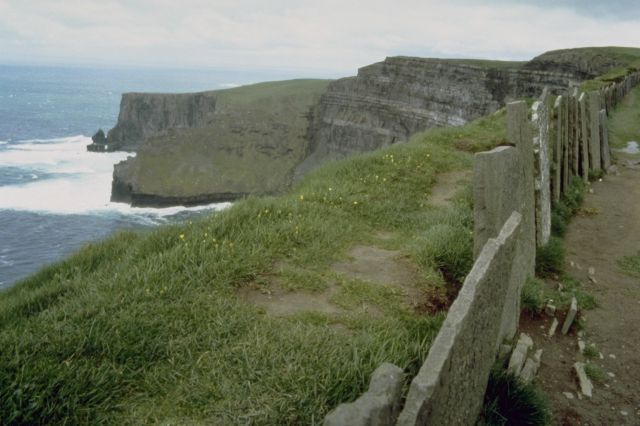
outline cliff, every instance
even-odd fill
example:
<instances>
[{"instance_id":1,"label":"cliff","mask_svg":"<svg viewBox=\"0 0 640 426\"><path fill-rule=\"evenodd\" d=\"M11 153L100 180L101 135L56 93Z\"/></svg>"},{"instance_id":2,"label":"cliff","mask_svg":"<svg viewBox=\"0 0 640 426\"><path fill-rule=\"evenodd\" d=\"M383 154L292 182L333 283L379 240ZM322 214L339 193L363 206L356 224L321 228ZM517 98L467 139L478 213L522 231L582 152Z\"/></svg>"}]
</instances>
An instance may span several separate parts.
<instances>
[{"instance_id":1,"label":"cliff","mask_svg":"<svg viewBox=\"0 0 640 426\"><path fill-rule=\"evenodd\" d=\"M121 111L118 125L110 131L107 140L122 140L125 145L137 147L137 155L115 165L111 200L154 206L183 204L189 205L233 200L248 194L271 194L280 191L289 184L294 169L303 159L310 108L326 88L328 80L292 80L282 82L264 83L233 89L185 95L181 98L170 95L154 95L130 94L123 103L130 107ZM154 119L148 124L143 120L150 113Z\"/></svg>"},{"instance_id":2,"label":"cliff","mask_svg":"<svg viewBox=\"0 0 640 426\"><path fill-rule=\"evenodd\" d=\"M216 92L203 92L199 93L171 94L127 93L122 96L117 124L109 131L105 139L101 129L94 135L92 144L87 147L89 151L103 151L124 150L135 151L146 139L164 134L169 130L188 128L201 128L211 124L216 108Z\"/></svg>"},{"instance_id":3,"label":"cliff","mask_svg":"<svg viewBox=\"0 0 640 426\"><path fill-rule=\"evenodd\" d=\"M522 63L491 61L430 59L403 57L394 57L359 69L357 76L339 80L332 83L314 110L313 123L308 134L310 151L307 158L296 170L297 179L324 161L337 159L356 153L368 151L409 139L412 134L432 127L461 125L495 111L512 99L538 96L546 86L552 90L561 90L579 81L572 74L525 69Z\"/></svg>"},{"instance_id":4,"label":"cliff","mask_svg":"<svg viewBox=\"0 0 640 426\"><path fill-rule=\"evenodd\" d=\"M229 90L177 95L157 94L127 94L123 96L118 122L106 137L98 131L89 150L129 149L137 151L137 157L115 166L112 199L142 205L193 204L234 199L249 194L269 194L281 191L322 163L408 140L413 134L432 127L461 125L495 111L513 99L538 96L545 87L556 92L596 76L629 66L640 59L639 49L609 47L573 49L548 52L527 62L392 57L359 69L357 76L333 81L301 80L253 85Z\"/></svg>"}]
</instances>

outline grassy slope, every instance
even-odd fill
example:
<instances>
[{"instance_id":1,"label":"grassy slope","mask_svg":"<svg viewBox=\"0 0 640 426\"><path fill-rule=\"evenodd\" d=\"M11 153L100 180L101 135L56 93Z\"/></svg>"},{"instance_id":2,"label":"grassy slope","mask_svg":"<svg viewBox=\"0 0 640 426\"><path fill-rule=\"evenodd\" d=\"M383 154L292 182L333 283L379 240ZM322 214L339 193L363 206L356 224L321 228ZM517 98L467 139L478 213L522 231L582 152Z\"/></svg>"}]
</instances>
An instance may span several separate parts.
<instances>
[{"instance_id":1,"label":"grassy slope","mask_svg":"<svg viewBox=\"0 0 640 426\"><path fill-rule=\"evenodd\" d=\"M611 147L619 149L625 147L629 141L640 141L640 134L638 134L638 127L637 123L640 122L640 85L632 90L625 100L615 108L609 118L609 138ZM623 156L623 153L617 153L616 156Z\"/></svg>"},{"instance_id":2,"label":"grassy slope","mask_svg":"<svg viewBox=\"0 0 640 426\"><path fill-rule=\"evenodd\" d=\"M622 47L586 47L573 50L583 53L588 57L592 57L597 55L609 57L619 61L624 64L623 66L613 69L605 74L587 82L581 85L581 90L586 91L596 90L609 84L612 82L619 81L625 77L630 70L636 70L640 69L640 48Z\"/></svg>"},{"instance_id":3,"label":"grassy slope","mask_svg":"<svg viewBox=\"0 0 640 426\"><path fill-rule=\"evenodd\" d=\"M352 244L366 242L377 230L393 231L396 239L385 243L406 253L418 265L421 289L444 285L438 267L462 277L471 264L471 207L464 197L452 207L429 207L429 193L439 173L471 166L471 152L489 148L504 140L505 125L503 112L461 128L439 129L415 136L409 143L321 167L287 195L276 198L255 198L240 202L228 210L193 224L160 227L149 233L121 233L105 241L89 245L65 261L51 266L0 295L0 418L5 422L81 422L102 423L187 422L278 424L306 424L320 421L325 413L339 403L356 397L367 385L372 370L383 361L394 362L415 374L443 317L415 313L400 294L385 287L343 280L337 297L348 307L349 300L360 299L380 308L380 316L354 311L336 315L300 314L285 318L272 317L238 299L237 289L275 274L273 263L283 261L315 283L330 280L329 265Z\"/></svg>"},{"instance_id":4,"label":"grassy slope","mask_svg":"<svg viewBox=\"0 0 640 426\"><path fill-rule=\"evenodd\" d=\"M252 193L264 194L282 190L288 182L292 169L302 160L306 144L304 140L307 124L306 116L311 106L326 88L330 80L289 80L285 81L261 83L217 92L217 107L211 126L198 129L183 129L167 136L158 137L149 141L140 149L132 170L137 191L148 194L159 194L173 196L186 196L219 192Z\"/></svg>"}]
</instances>

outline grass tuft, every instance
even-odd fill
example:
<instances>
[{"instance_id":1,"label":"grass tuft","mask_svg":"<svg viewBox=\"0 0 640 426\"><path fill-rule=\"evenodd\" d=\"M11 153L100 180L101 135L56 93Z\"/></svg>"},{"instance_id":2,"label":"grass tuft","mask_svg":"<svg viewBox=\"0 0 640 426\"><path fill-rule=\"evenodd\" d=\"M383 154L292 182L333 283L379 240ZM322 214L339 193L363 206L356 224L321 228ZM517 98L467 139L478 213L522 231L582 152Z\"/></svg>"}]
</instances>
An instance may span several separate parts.
<instances>
[{"instance_id":1,"label":"grass tuft","mask_svg":"<svg viewBox=\"0 0 640 426\"><path fill-rule=\"evenodd\" d=\"M618 260L618 264L623 270L627 274L631 276L640 278L640 250L636 254L623 257L623 258Z\"/></svg>"},{"instance_id":2,"label":"grass tuft","mask_svg":"<svg viewBox=\"0 0 640 426\"><path fill-rule=\"evenodd\" d=\"M551 417L547 402L541 393L537 391L533 384L525 384L516 376L507 372L501 368L495 367L491 372L484 401L480 424L495 426L516 425L522 425L543 426L549 424Z\"/></svg>"},{"instance_id":3,"label":"grass tuft","mask_svg":"<svg viewBox=\"0 0 640 426\"><path fill-rule=\"evenodd\" d=\"M545 283L538 279L530 277L529 276L523 287L521 295L521 303L522 309L532 315L539 315L544 309L545 302L544 291Z\"/></svg>"},{"instance_id":4,"label":"grass tuft","mask_svg":"<svg viewBox=\"0 0 640 426\"><path fill-rule=\"evenodd\" d=\"M544 246L538 248L536 252L536 275L542 277L548 276L561 273L563 268L565 252L563 242L559 237L551 236L548 243Z\"/></svg>"}]
</instances>

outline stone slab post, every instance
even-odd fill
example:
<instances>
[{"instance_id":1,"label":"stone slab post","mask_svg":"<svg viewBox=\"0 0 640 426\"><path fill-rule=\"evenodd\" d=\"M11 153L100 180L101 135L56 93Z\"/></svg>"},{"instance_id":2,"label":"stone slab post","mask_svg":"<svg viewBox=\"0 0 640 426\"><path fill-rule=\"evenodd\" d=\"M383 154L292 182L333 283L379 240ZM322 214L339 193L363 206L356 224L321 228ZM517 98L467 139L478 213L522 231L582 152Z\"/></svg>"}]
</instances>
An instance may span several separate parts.
<instances>
[{"instance_id":1,"label":"stone slab post","mask_svg":"<svg viewBox=\"0 0 640 426\"><path fill-rule=\"evenodd\" d=\"M506 221L514 211L524 211L526 202L525 196L523 167L519 151L515 147L507 146L501 146L487 152L478 153L474 157L473 189L474 195L474 257L477 258L488 240L497 236ZM514 337L518 327L520 308L520 295L522 284L526 281L527 273L520 265L529 263L525 257L528 247L522 244L524 239L519 237L512 257L514 267L506 278L510 282L508 290L507 298L502 315L501 325L497 344L501 343L506 338Z\"/></svg>"},{"instance_id":2,"label":"stone slab post","mask_svg":"<svg viewBox=\"0 0 640 426\"><path fill-rule=\"evenodd\" d=\"M426 360L411 383L403 409L395 425L400 426L441 425L475 425L481 410L491 368L498 352L497 338L500 324L495 320L501 313L508 292L506 276L514 265L513 256L522 220L520 213L513 212L496 238L487 241L467 277L445 320L431 346Z\"/></svg>"},{"instance_id":3,"label":"stone slab post","mask_svg":"<svg viewBox=\"0 0 640 426\"><path fill-rule=\"evenodd\" d=\"M551 140L554 144L553 155L552 195L554 203L560 200L562 184L563 152L563 136L565 124L563 120L563 112L562 110L563 96L558 96L554 102L553 111L551 118L552 127Z\"/></svg>"},{"instance_id":4,"label":"stone slab post","mask_svg":"<svg viewBox=\"0 0 640 426\"><path fill-rule=\"evenodd\" d=\"M593 91L588 94L589 107L588 105L589 123L589 159L590 169L596 173L601 171L601 159L600 132L599 117L600 119L601 101L599 91Z\"/></svg>"},{"instance_id":5,"label":"stone slab post","mask_svg":"<svg viewBox=\"0 0 640 426\"><path fill-rule=\"evenodd\" d=\"M579 176L580 174L579 154L580 140L581 136L580 135L581 128L579 119L579 115L578 92L577 88L574 87L570 98L570 130L571 128L570 142L571 164L572 176Z\"/></svg>"},{"instance_id":6,"label":"stone slab post","mask_svg":"<svg viewBox=\"0 0 640 426\"><path fill-rule=\"evenodd\" d=\"M549 138L549 113L545 99L534 102L532 107L533 143L535 159L535 192L536 214L536 242L538 247L546 245L550 237L551 223L550 165Z\"/></svg>"},{"instance_id":7,"label":"stone slab post","mask_svg":"<svg viewBox=\"0 0 640 426\"><path fill-rule=\"evenodd\" d=\"M562 192L566 191L569 185L570 177L570 170L569 163L570 159L569 140L570 133L569 120L569 101L567 97L563 97L561 102L562 120L563 125L562 142L563 159L562 160Z\"/></svg>"},{"instance_id":8,"label":"stone slab post","mask_svg":"<svg viewBox=\"0 0 640 426\"><path fill-rule=\"evenodd\" d=\"M534 276L535 266L536 243L535 218L534 165L534 157L532 131L528 118L526 102L522 101L507 103L507 140L517 148L520 156L523 193L522 210L518 211L522 214L523 250L522 254L524 258L523 268L526 274Z\"/></svg>"},{"instance_id":9,"label":"stone slab post","mask_svg":"<svg viewBox=\"0 0 640 426\"><path fill-rule=\"evenodd\" d=\"M609 144L608 131L608 121L607 114L605 109L600 111L600 128L601 150L601 155L602 167L606 172L611 165L611 157Z\"/></svg>"},{"instance_id":10,"label":"stone slab post","mask_svg":"<svg viewBox=\"0 0 640 426\"><path fill-rule=\"evenodd\" d=\"M585 93L581 93L578 102L579 115L578 121L580 129L580 154L581 164L580 175L585 183L589 181L589 172L590 168L589 163L589 142L588 133L589 125L588 127L587 101L587 97Z\"/></svg>"}]
</instances>

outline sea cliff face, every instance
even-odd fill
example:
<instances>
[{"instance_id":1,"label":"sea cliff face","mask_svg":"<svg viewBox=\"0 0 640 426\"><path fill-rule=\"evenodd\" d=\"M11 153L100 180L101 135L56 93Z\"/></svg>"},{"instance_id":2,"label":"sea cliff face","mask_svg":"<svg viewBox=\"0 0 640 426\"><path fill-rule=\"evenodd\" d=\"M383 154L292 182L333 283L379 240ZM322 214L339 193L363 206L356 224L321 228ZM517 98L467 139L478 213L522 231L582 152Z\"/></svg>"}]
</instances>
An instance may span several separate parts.
<instances>
[{"instance_id":1,"label":"sea cliff face","mask_svg":"<svg viewBox=\"0 0 640 426\"><path fill-rule=\"evenodd\" d=\"M161 99L164 95L129 95L125 104L129 107L121 111L118 123L107 138L115 141L122 140L128 145L143 138L144 142L134 144L138 154L115 166L112 187L112 200L143 206L190 205L233 200L249 194L272 194L281 191L290 183L294 168L301 162L306 151L306 135L311 105L316 103L328 84L326 80L293 80L281 82L264 83L227 90L186 95L182 98ZM153 117L150 123L144 123L148 113Z\"/></svg>"},{"instance_id":2,"label":"sea cliff face","mask_svg":"<svg viewBox=\"0 0 640 426\"><path fill-rule=\"evenodd\" d=\"M521 63L514 63L490 61L473 61L393 57L382 62L360 68L357 76L334 81L314 109L313 121L308 135L310 151L307 158L296 170L296 179L327 160L337 159L356 153L368 151L409 139L412 134L432 127L461 125L495 111L513 99L538 96L546 86L551 90L561 90L579 81L572 74L524 69Z\"/></svg>"},{"instance_id":3,"label":"sea cliff face","mask_svg":"<svg viewBox=\"0 0 640 426\"><path fill-rule=\"evenodd\" d=\"M211 123L216 109L216 99L215 92L202 92L198 93L172 94L127 93L122 96L117 124L108 133L105 140L101 134L101 129L93 138L93 143L87 148L92 151L105 151L122 150L135 151L145 140L163 134L171 129L194 128L200 128L205 127Z\"/></svg>"}]
</instances>

